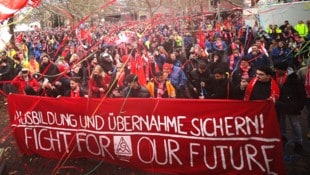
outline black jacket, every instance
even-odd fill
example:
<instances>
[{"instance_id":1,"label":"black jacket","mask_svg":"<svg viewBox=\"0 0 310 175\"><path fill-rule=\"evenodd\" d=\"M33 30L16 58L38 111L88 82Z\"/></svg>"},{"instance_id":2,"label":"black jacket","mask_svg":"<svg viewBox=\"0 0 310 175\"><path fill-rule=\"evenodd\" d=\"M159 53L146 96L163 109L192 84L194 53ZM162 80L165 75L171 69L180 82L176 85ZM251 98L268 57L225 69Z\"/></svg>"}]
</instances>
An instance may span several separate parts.
<instances>
[{"instance_id":1,"label":"black jacket","mask_svg":"<svg viewBox=\"0 0 310 175\"><path fill-rule=\"evenodd\" d=\"M190 89L191 94L193 97L194 98L198 98L202 92L204 96L207 96L210 90L212 81L211 75L207 69L205 72L201 73L196 69L192 71L191 70L189 78L188 85ZM205 87L201 87L201 82L203 82L206 84ZM193 89L194 88L196 88L198 91L198 93L194 92Z\"/></svg>"},{"instance_id":2,"label":"black jacket","mask_svg":"<svg viewBox=\"0 0 310 175\"><path fill-rule=\"evenodd\" d=\"M306 93L305 92L304 86L301 80L299 80L295 72L290 74L289 74L283 86L279 86L280 88L280 95L279 99L276 103L276 107L278 114L291 114L300 115L303 108L305 104Z\"/></svg>"},{"instance_id":3,"label":"black jacket","mask_svg":"<svg viewBox=\"0 0 310 175\"><path fill-rule=\"evenodd\" d=\"M139 86L139 87L140 88L136 89L131 88L128 86L124 88L121 93L122 97L129 98L150 98L150 94L148 90L144 87L143 86Z\"/></svg>"},{"instance_id":4,"label":"black jacket","mask_svg":"<svg viewBox=\"0 0 310 175\"><path fill-rule=\"evenodd\" d=\"M210 94L211 95L206 98L217 99L230 99L231 97L233 88L231 82L230 83L229 79L225 78L226 79L221 79L219 80L213 79L212 86L210 93Z\"/></svg>"}]
</instances>

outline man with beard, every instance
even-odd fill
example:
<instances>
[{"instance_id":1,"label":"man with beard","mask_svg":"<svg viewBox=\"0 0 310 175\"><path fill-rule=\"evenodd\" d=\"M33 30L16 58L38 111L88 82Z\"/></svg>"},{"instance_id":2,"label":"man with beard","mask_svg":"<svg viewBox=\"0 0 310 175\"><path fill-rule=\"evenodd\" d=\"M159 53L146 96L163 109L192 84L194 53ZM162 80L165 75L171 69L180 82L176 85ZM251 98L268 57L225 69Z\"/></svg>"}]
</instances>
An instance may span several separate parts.
<instances>
[{"instance_id":1,"label":"man with beard","mask_svg":"<svg viewBox=\"0 0 310 175\"><path fill-rule=\"evenodd\" d=\"M218 99L229 99L232 94L232 89L233 89L232 85L229 80L229 79L226 74L225 70L220 68L216 68L213 72L214 78L212 83L211 84L212 86L210 92L210 96L207 98Z\"/></svg>"},{"instance_id":2,"label":"man with beard","mask_svg":"<svg viewBox=\"0 0 310 175\"><path fill-rule=\"evenodd\" d=\"M257 68L256 73L256 77L251 80L246 88L244 100L248 101L249 100L270 100L274 102L279 99L280 92L279 87L276 81L272 78L274 73L270 67L261 67Z\"/></svg>"},{"instance_id":3,"label":"man with beard","mask_svg":"<svg viewBox=\"0 0 310 175\"><path fill-rule=\"evenodd\" d=\"M254 45L252 46L248 49L248 53L251 53L252 51L252 47L255 46L257 47L260 53L265 54L268 58L269 56L268 51L267 51L265 43L263 40L265 38L257 38L255 41Z\"/></svg>"},{"instance_id":4,"label":"man with beard","mask_svg":"<svg viewBox=\"0 0 310 175\"><path fill-rule=\"evenodd\" d=\"M46 77L49 81L50 82L54 82L60 74L60 72L55 64L50 60L50 56L48 54L44 53L41 55L40 64L40 73L41 75L37 78L40 80L44 77Z\"/></svg>"},{"instance_id":5,"label":"man with beard","mask_svg":"<svg viewBox=\"0 0 310 175\"><path fill-rule=\"evenodd\" d=\"M78 77L71 77L70 80L70 89L65 92L64 95L64 96L71 97L75 97L73 98L80 97L85 97L87 98L88 96L87 91L83 89L80 83L80 78Z\"/></svg>"}]
</instances>

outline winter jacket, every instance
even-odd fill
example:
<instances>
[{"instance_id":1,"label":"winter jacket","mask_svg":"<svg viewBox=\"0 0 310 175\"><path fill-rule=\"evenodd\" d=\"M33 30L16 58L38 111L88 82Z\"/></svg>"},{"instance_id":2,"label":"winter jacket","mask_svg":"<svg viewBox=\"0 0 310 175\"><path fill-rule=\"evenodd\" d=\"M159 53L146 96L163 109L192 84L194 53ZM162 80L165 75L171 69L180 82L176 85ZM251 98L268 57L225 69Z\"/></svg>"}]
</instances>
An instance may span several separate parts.
<instances>
[{"instance_id":1,"label":"winter jacket","mask_svg":"<svg viewBox=\"0 0 310 175\"><path fill-rule=\"evenodd\" d=\"M300 115L303 108L305 104L306 93L305 92L304 86L301 80L299 80L296 73L291 70L290 70L288 74L287 78L285 82L282 86L278 86L280 87L280 95L279 99L276 103L276 107L277 111L281 114L291 114Z\"/></svg>"}]
</instances>

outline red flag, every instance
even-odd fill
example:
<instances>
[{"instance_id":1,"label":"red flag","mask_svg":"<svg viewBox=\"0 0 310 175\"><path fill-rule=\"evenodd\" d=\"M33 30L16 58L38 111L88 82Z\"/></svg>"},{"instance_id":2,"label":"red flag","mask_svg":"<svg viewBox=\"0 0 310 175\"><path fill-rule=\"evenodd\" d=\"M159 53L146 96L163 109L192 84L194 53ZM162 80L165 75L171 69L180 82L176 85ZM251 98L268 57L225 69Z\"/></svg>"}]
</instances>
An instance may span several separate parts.
<instances>
[{"instance_id":1,"label":"red flag","mask_svg":"<svg viewBox=\"0 0 310 175\"><path fill-rule=\"evenodd\" d=\"M82 40L86 40L85 39L90 43L91 41L91 36L90 31L86 30L82 28L80 32L80 36Z\"/></svg>"},{"instance_id":2,"label":"red flag","mask_svg":"<svg viewBox=\"0 0 310 175\"><path fill-rule=\"evenodd\" d=\"M41 0L30 0L29 4L33 7L37 7L41 2Z\"/></svg>"},{"instance_id":3,"label":"red flag","mask_svg":"<svg viewBox=\"0 0 310 175\"><path fill-rule=\"evenodd\" d=\"M3 21L12 16L13 16L13 14L17 12L28 4L28 1L29 0L0 0L0 21ZM31 0L31 2L29 2L32 6L33 7L35 7L39 5L41 1L42 0Z\"/></svg>"},{"instance_id":4,"label":"red flag","mask_svg":"<svg viewBox=\"0 0 310 175\"><path fill-rule=\"evenodd\" d=\"M198 35L199 43L198 43L201 48L204 48L205 37L201 29L200 29L198 33Z\"/></svg>"},{"instance_id":5,"label":"red flag","mask_svg":"<svg viewBox=\"0 0 310 175\"><path fill-rule=\"evenodd\" d=\"M22 32L16 37L15 41L16 39L16 43L21 43L23 38L23 32Z\"/></svg>"}]
</instances>

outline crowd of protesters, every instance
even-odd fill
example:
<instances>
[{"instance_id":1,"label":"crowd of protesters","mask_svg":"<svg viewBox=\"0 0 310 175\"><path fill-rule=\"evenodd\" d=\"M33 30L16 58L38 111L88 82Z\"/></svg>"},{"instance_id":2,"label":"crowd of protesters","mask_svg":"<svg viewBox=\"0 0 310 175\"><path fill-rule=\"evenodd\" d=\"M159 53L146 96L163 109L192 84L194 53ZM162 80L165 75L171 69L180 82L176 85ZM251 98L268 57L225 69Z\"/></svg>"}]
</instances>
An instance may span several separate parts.
<instances>
[{"instance_id":1,"label":"crowd of protesters","mask_svg":"<svg viewBox=\"0 0 310 175\"><path fill-rule=\"evenodd\" d=\"M183 98L206 99L220 99L271 100L275 103L282 133L285 141L286 135L285 117L288 117L293 128L296 139L296 151L300 150L302 142L301 128L298 118L305 104L310 111L310 72L306 66L310 65L309 56L309 34L310 22L299 21L294 27L287 20L280 27L270 24L265 30L258 25L248 26L229 16L222 22L203 21L203 17L185 25L171 25L167 22L152 25L142 24L119 26L111 24L94 26L85 25L80 29L64 28L55 28L51 30L37 30L29 32L24 32L16 36L17 46L11 43L0 54L0 70L1 94L15 93L31 95L54 97L66 96L71 97L106 98L128 97L149 98ZM308 118L310 129L310 112ZM310 131L306 137L310 138Z\"/></svg>"}]
</instances>

